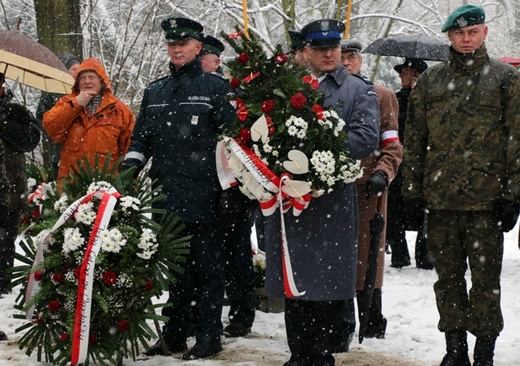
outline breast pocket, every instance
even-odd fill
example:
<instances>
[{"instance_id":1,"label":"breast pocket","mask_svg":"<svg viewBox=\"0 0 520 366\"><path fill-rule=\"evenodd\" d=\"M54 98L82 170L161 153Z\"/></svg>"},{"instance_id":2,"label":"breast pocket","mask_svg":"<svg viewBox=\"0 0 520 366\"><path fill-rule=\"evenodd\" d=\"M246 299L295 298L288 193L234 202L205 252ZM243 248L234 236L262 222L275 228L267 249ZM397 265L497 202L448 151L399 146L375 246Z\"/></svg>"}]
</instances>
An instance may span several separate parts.
<instances>
[{"instance_id":1,"label":"breast pocket","mask_svg":"<svg viewBox=\"0 0 520 366\"><path fill-rule=\"evenodd\" d=\"M189 127L187 127L187 133L191 139L196 139L203 138L206 136L214 136L211 120L213 106L207 103L180 103L180 108Z\"/></svg>"}]
</instances>

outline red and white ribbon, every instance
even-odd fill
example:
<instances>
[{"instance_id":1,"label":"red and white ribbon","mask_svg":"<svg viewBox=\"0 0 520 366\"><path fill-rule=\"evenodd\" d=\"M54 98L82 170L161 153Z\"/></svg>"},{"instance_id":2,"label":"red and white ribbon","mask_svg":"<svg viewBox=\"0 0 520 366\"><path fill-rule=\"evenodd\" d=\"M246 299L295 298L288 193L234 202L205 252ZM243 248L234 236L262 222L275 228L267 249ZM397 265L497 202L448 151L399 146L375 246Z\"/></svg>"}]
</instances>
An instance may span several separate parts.
<instances>
[{"instance_id":1,"label":"red and white ribbon","mask_svg":"<svg viewBox=\"0 0 520 366\"><path fill-rule=\"evenodd\" d=\"M94 276L95 262L101 246L101 233L108 228L112 213L120 194L114 189L109 192L96 192L96 197L101 198L101 201L88 242L86 251L80 268L79 279L78 292L72 340L72 352L70 365L74 365L84 363L88 356L89 333L90 327L91 304L93 303L92 295Z\"/></svg>"}]
</instances>

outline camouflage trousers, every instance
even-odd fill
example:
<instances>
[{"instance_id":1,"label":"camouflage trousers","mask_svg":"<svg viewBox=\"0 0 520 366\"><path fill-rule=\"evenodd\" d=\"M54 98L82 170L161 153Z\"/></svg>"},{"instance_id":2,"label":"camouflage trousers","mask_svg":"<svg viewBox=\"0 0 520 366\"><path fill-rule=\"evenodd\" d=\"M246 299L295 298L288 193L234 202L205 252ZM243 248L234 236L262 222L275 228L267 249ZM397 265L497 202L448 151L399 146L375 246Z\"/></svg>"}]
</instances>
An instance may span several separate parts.
<instances>
[{"instance_id":1,"label":"camouflage trousers","mask_svg":"<svg viewBox=\"0 0 520 366\"><path fill-rule=\"evenodd\" d=\"M434 286L437 306L440 316L438 328L441 332L448 332L456 330L466 330L478 337L489 336L497 336L503 328L503 319L500 306L501 289L500 280L503 252L503 235L492 216L491 212L483 211L459 211L431 210L428 214L427 237L427 244L438 278ZM468 293L466 278L469 263L471 286Z\"/></svg>"}]
</instances>

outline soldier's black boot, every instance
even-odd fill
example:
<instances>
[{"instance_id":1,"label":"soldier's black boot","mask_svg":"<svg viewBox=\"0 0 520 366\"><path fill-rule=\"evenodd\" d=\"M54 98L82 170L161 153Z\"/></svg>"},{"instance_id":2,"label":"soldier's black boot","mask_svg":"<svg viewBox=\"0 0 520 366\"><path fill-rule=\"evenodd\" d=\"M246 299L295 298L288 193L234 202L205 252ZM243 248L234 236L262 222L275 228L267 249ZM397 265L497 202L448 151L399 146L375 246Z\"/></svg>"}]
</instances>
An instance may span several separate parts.
<instances>
[{"instance_id":1,"label":"soldier's black boot","mask_svg":"<svg viewBox=\"0 0 520 366\"><path fill-rule=\"evenodd\" d=\"M445 333L446 343L446 350L447 352L442 361L440 366L471 366L468 354L467 334L466 331L460 330Z\"/></svg>"},{"instance_id":2,"label":"soldier's black boot","mask_svg":"<svg viewBox=\"0 0 520 366\"><path fill-rule=\"evenodd\" d=\"M474 366L494 366L494 361L493 363L495 345L497 337L495 336L490 336L486 337L477 337L474 350Z\"/></svg>"}]
</instances>

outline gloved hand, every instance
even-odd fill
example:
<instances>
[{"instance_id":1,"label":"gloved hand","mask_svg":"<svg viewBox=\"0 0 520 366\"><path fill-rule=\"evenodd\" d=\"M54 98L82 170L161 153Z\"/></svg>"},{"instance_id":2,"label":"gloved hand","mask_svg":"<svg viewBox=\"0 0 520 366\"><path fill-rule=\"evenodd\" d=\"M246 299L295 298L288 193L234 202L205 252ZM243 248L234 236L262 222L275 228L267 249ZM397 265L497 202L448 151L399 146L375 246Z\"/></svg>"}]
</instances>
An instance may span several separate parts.
<instances>
[{"instance_id":1,"label":"gloved hand","mask_svg":"<svg viewBox=\"0 0 520 366\"><path fill-rule=\"evenodd\" d=\"M494 202L493 209L493 214L496 219L497 223L500 227L503 232L508 232L513 229L518 219L520 210L520 204L510 201L504 198L499 198Z\"/></svg>"},{"instance_id":2,"label":"gloved hand","mask_svg":"<svg viewBox=\"0 0 520 366\"><path fill-rule=\"evenodd\" d=\"M421 198L415 198L404 202L404 211L406 226L406 230L418 231L422 226L424 222L425 209Z\"/></svg>"},{"instance_id":3,"label":"gloved hand","mask_svg":"<svg viewBox=\"0 0 520 366\"><path fill-rule=\"evenodd\" d=\"M363 190L366 194L366 198L368 199L374 194L378 196L382 195L388 185L387 177L385 173L379 170L377 170L372 174L366 182L364 186Z\"/></svg>"}]
</instances>

